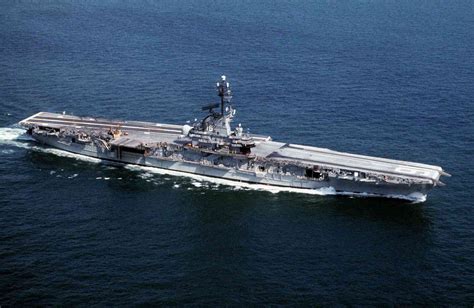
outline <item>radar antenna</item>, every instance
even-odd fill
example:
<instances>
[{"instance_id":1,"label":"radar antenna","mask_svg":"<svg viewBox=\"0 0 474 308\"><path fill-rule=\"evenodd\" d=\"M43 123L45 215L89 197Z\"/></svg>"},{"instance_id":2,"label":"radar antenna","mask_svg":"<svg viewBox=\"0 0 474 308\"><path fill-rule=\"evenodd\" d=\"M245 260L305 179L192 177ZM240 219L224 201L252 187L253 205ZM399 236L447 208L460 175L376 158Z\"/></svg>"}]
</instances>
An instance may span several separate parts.
<instances>
[{"instance_id":1,"label":"radar antenna","mask_svg":"<svg viewBox=\"0 0 474 308\"><path fill-rule=\"evenodd\" d=\"M218 93L218 96L222 97L221 98L221 115L224 116L224 107L225 103L230 103L230 102L232 98L232 93L230 87L230 85L228 81L226 81L226 76L222 74L220 81L218 81L216 85Z\"/></svg>"}]
</instances>

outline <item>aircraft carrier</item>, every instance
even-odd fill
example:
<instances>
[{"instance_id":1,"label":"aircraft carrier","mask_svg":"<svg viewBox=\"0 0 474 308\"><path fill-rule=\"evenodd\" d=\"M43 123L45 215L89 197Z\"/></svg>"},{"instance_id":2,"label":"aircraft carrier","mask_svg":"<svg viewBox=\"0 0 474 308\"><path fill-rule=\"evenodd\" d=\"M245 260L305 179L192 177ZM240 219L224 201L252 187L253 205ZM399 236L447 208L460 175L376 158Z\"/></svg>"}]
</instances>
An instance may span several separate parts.
<instances>
[{"instance_id":1,"label":"aircraft carrier","mask_svg":"<svg viewBox=\"0 0 474 308\"><path fill-rule=\"evenodd\" d=\"M232 128L231 123L236 111L231 104L232 93L230 85L224 75L215 85L221 101L201 108L208 114L200 121L196 121L190 125L178 125L133 121L122 121L44 112L39 112L19 122L34 139L43 144L74 153L122 163L148 166L227 180L292 188L300 190L328 190L335 193L368 196L391 197L412 200L424 200L428 191L435 186L444 186L439 177L449 175L439 166L338 152L323 148L273 141L270 137L246 133L241 125Z\"/></svg>"}]
</instances>

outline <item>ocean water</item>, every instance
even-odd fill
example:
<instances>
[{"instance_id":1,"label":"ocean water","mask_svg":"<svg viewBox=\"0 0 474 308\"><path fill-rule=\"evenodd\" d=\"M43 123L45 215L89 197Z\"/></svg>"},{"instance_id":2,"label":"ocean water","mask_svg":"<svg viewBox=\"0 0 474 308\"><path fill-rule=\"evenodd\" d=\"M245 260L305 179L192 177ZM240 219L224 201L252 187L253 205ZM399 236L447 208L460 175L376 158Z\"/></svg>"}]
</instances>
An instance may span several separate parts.
<instances>
[{"instance_id":1,"label":"ocean water","mask_svg":"<svg viewBox=\"0 0 474 308\"><path fill-rule=\"evenodd\" d=\"M221 0L165 1L1 1L0 6L0 305L98 305L121 306L152 304L244 305L249 304L375 304L474 305L474 215L473 204L474 162L474 1L271 1ZM106 164L40 146L23 136L16 123L37 111L66 112L72 114L181 124L202 116L200 107L217 100L213 82L226 73L233 86L237 121L255 133L271 135L274 139L358 153L440 165L454 176L443 179L447 186L433 189L426 202L414 204L398 200L311 195L256 190L165 174L152 169Z\"/></svg>"}]
</instances>

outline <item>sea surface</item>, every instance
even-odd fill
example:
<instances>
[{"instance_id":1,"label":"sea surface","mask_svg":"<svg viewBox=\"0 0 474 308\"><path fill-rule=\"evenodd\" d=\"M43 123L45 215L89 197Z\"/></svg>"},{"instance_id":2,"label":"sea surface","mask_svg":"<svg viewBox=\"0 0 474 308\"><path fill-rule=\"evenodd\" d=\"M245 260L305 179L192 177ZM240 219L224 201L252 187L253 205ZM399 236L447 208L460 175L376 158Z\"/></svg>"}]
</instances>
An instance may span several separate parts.
<instances>
[{"instance_id":1,"label":"sea surface","mask_svg":"<svg viewBox=\"0 0 474 308\"><path fill-rule=\"evenodd\" d=\"M366 305L385 304L474 305L474 2L432 0L272 1L268 0L112 1L13 0L0 2L0 306L18 305L107 306L200 304L204 305L333 304ZM39 111L180 124L202 117L201 106L217 101L214 84L222 73L228 76L234 91L235 120L254 133L270 135L276 140L313 145L338 150L439 165L454 176L442 180L448 185L433 189L423 204L387 199L324 196L255 190L160 173L157 169L105 164L41 146L23 136L17 122Z\"/></svg>"}]
</instances>

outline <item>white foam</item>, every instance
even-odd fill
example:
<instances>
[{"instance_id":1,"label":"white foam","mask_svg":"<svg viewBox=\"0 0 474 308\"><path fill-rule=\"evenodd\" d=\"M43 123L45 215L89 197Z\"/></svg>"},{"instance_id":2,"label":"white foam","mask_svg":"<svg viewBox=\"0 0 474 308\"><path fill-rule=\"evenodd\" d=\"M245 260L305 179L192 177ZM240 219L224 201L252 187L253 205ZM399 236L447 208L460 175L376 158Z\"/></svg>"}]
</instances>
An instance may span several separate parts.
<instances>
[{"instance_id":1,"label":"white foam","mask_svg":"<svg viewBox=\"0 0 474 308\"><path fill-rule=\"evenodd\" d=\"M72 153L58 149L39 146L35 144L33 139L29 136L25 134L25 129L4 127L5 128L0 128L0 144L3 144L36 151L40 152L53 154L57 156L72 158L78 160L96 163L102 162L100 159L82 155L78 154Z\"/></svg>"},{"instance_id":2,"label":"white foam","mask_svg":"<svg viewBox=\"0 0 474 308\"><path fill-rule=\"evenodd\" d=\"M234 190L240 190L245 189L267 191L272 193L287 192L303 193L313 195L337 195L336 191L331 187L312 190L286 187L281 187L262 184L246 183L233 181L231 180L215 178L201 175L185 173L177 171L144 166L132 165L129 164L124 167L133 171L145 172L145 175L141 175L142 178L149 178L151 174L179 176L184 176L195 180L190 184L195 187L200 188L204 186L202 182L213 183L215 188L219 188L219 185L231 186ZM208 184L204 187L208 188Z\"/></svg>"},{"instance_id":3,"label":"white foam","mask_svg":"<svg viewBox=\"0 0 474 308\"><path fill-rule=\"evenodd\" d=\"M4 127L0 129L0 143L4 143L5 142L15 140L19 140L24 134L25 136L25 130L20 128L16 128Z\"/></svg>"},{"instance_id":4,"label":"white foam","mask_svg":"<svg viewBox=\"0 0 474 308\"><path fill-rule=\"evenodd\" d=\"M11 149L6 149L8 150L2 150L1 153L4 154L13 154L15 151Z\"/></svg>"},{"instance_id":5,"label":"white foam","mask_svg":"<svg viewBox=\"0 0 474 308\"><path fill-rule=\"evenodd\" d=\"M93 163L99 163L103 161L100 159L82 155L73 153L53 148L43 148L38 146L34 146L29 149L32 149L36 151L53 154L57 156L71 158L82 161Z\"/></svg>"},{"instance_id":6,"label":"white foam","mask_svg":"<svg viewBox=\"0 0 474 308\"><path fill-rule=\"evenodd\" d=\"M148 180L154 176L152 173L148 172L142 172L144 173L140 173L138 176L143 179L147 180L148 178Z\"/></svg>"},{"instance_id":7,"label":"white foam","mask_svg":"<svg viewBox=\"0 0 474 308\"><path fill-rule=\"evenodd\" d=\"M406 200L410 200L414 202L412 203L421 203L426 201L427 197L427 195L419 192L415 192L408 195L408 199Z\"/></svg>"},{"instance_id":8,"label":"white foam","mask_svg":"<svg viewBox=\"0 0 474 308\"><path fill-rule=\"evenodd\" d=\"M325 187L318 189L305 189L273 186L269 185L239 182L223 179L216 178L170 170L157 168L134 165L126 165L125 168L135 171L145 171L149 178L149 174L153 174L179 176L184 176L196 180L190 183L197 188L203 188L201 187L216 189L220 188L220 185L224 185L230 187L235 191L242 190L256 190L274 193L286 192L325 196L335 195L339 195L359 197L379 197L390 198L407 200L416 203L424 202L426 199L426 195L419 193L413 193L409 195L382 195L366 193L338 192L332 187ZM203 184L202 182L214 183L213 186ZM187 190L193 190L193 187L188 187Z\"/></svg>"},{"instance_id":9,"label":"white foam","mask_svg":"<svg viewBox=\"0 0 474 308\"><path fill-rule=\"evenodd\" d=\"M33 140L30 136L26 135L24 129L7 127L3 127L1 128L0 129L0 145L5 145L14 146L20 148L29 148L32 146L29 144L21 141L29 141Z\"/></svg>"},{"instance_id":10,"label":"white foam","mask_svg":"<svg viewBox=\"0 0 474 308\"><path fill-rule=\"evenodd\" d=\"M410 201L415 204L416 203L421 203L426 201L426 195L418 192L412 193L408 195L399 195L397 194L385 195L366 193L343 192L342 192L336 192L336 195L351 196L360 197L365 198L363 197L374 198L381 198L400 199Z\"/></svg>"},{"instance_id":11,"label":"white foam","mask_svg":"<svg viewBox=\"0 0 474 308\"><path fill-rule=\"evenodd\" d=\"M198 182L192 182L191 184L196 187L198 187L198 188L203 186L202 183Z\"/></svg>"}]
</instances>

